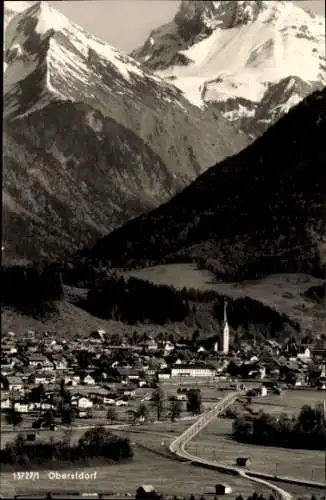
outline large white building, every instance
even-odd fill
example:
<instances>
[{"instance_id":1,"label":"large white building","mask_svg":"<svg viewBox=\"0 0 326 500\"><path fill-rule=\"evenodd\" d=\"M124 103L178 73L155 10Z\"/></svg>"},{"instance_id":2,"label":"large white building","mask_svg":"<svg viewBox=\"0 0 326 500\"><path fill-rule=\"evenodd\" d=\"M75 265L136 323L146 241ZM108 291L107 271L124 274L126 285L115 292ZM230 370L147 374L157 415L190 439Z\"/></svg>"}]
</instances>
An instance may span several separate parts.
<instances>
[{"instance_id":1,"label":"large white building","mask_svg":"<svg viewBox=\"0 0 326 500\"><path fill-rule=\"evenodd\" d=\"M192 365L178 364L180 365L174 365L171 370L171 377L215 377L216 371L214 367L204 365L200 365L196 364Z\"/></svg>"}]
</instances>

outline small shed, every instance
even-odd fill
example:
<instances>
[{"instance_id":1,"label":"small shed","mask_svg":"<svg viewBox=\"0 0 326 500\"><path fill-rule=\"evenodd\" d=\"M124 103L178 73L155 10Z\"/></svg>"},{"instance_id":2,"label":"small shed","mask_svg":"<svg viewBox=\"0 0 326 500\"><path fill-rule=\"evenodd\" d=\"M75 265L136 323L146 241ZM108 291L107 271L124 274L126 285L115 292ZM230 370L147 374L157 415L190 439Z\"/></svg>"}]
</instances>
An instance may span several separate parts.
<instances>
[{"instance_id":1,"label":"small shed","mask_svg":"<svg viewBox=\"0 0 326 500\"><path fill-rule=\"evenodd\" d=\"M266 386L262 386L261 389L261 397L263 397L267 396L267 388Z\"/></svg>"},{"instance_id":2,"label":"small shed","mask_svg":"<svg viewBox=\"0 0 326 500\"><path fill-rule=\"evenodd\" d=\"M232 489L231 486L230 486L225 483L220 483L215 486L215 491L216 495L225 495L230 494L232 493Z\"/></svg>"},{"instance_id":3,"label":"small shed","mask_svg":"<svg viewBox=\"0 0 326 500\"><path fill-rule=\"evenodd\" d=\"M34 433L28 433L26 437L26 440L30 442L34 442L36 438L36 434Z\"/></svg>"},{"instance_id":4,"label":"small shed","mask_svg":"<svg viewBox=\"0 0 326 500\"><path fill-rule=\"evenodd\" d=\"M236 465L242 467L247 467L251 465L251 459L248 457L238 457L236 460Z\"/></svg>"},{"instance_id":5,"label":"small shed","mask_svg":"<svg viewBox=\"0 0 326 500\"><path fill-rule=\"evenodd\" d=\"M136 499L154 499L158 497L158 495L153 485L152 485L146 484L148 485L143 485L138 488L136 494Z\"/></svg>"}]
</instances>

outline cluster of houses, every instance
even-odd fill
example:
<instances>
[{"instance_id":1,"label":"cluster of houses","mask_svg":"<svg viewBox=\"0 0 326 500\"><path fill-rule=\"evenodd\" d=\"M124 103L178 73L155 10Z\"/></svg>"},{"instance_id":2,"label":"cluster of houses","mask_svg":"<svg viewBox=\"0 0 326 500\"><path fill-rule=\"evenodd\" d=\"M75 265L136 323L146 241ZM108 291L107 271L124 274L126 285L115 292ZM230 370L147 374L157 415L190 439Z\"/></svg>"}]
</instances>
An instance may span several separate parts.
<instances>
[{"instance_id":1,"label":"cluster of houses","mask_svg":"<svg viewBox=\"0 0 326 500\"><path fill-rule=\"evenodd\" d=\"M98 405L128 406L130 400L134 398L137 387L154 387L158 382L174 378L203 378L228 381L238 378L244 380L251 379L260 381L270 379L290 382L294 386L317 385L322 389L326 389L326 378L324 358L325 351L302 346L295 352L288 346L283 346L274 341L267 341L262 347L243 343L237 353L231 350L228 354L217 352L213 344L211 347L196 346L189 343L179 343L162 335L155 339L147 335L137 342L122 338L118 345L112 343L112 337L101 329L84 338L63 339L53 334L29 331L22 335L16 336L14 332L3 333L1 341L1 411L14 406L16 410L25 413L37 410L46 410L53 407L53 396L60 381L71 390L72 398L71 404L81 413ZM44 396L41 401L32 401L30 395L33 388L43 385ZM310 373L314 373L313 381Z\"/></svg>"}]
</instances>

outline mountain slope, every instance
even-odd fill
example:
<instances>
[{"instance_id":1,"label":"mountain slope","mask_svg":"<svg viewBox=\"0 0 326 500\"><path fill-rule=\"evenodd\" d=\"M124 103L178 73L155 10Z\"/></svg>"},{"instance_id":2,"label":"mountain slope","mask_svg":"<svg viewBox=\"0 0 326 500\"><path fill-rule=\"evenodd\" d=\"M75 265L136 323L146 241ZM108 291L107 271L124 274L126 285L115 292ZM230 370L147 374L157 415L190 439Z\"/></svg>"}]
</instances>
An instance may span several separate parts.
<instances>
[{"instance_id":1,"label":"mountain slope","mask_svg":"<svg viewBox=\"0 0 326 500\"><path fill-rule=\"evenodd\" d=\"M5 115L11 120L34 110L33 105L44 106L49 101L60 100L86 103L133 131L145 141L180 180L180 185L184 185L207 167L214 157L223 158L235 150L241 149L245 143L241 134L225 120L207 112L203 114L188 103L177 88L146 70L134 60L86 32L44 2L39 2L13 19L7 27L6 38L6 59L8 66L5 75ZM200 121L201 129L197 129Z\"/></svg>"},{"instance_id":2,"label":"mountain slope","mask_svg":"<svg viewBox=\"0 0 326 500\"><path fill-rule=\"evenodd\" d=\"M277 272L306 272L319 277L325 277L326 251L326 152L324 146L326 127L326 89L310 96L294 108L253 144L237 155L211 168L173 199L146 216L138 217L98 242L91 251L82 252L77 258L93 263L100 259L108 261L114 266L134 267L176 261L197 261L212 269L224 279L246 279Z\"/></svg>"},{"instance_id":3,"label":"mountain slope","mask_svg":"<svg viewBox=\"0 0 326 500\"><path fill-rule=\"evenodd\" d=\"M173 82L191 102L198 106L211 106L222 111L227 118L238 123L247 131L243 118L250 122L249 129L252 136L257 137L270 125L278 118L269 112L264 117L268 126L258 126L256 131L254 125L264 112L259 103L263 100L265 106L271 93L277 96L277 100L272 99L267 107L285 106L284 112L322 84L326 84L325 69L325 18L305 11L290 1L195 1L183 0L173 21L153 31L143 46L132 52L133 56L161 76ZM277 86L290 77L294 77L298 83L286 97L277 91Z\"/></svg>"},{"instance_id":4,"label":"mountain slope","mask_svg":"<svg viewBox=\"0 0 326 500\"><path fill-rule=\"evenodd\" d=\"M196 177L217 158L221 159L243 148L246 137L215 112L207 110L202 111L189 104L178 89L143 68L140 64L88 33L44 2L38 2L10 19L6 32L4 114L5 118L4 235L6 250L5 255L32 258L43 256L61 257L83 245L93 243L95 238L105 234L123 223L129 218L161 204ZM38 165L36 174L32 164ZM35 173L30 177L30 168Z\"/></svg>"},{"instance_id":5,"label":"mountain slope","mask_svg":"<svg viewBox=\"0 0 326 500\"><path fill-rule=\"evenodd\" d=\"M138 136L109 118L104 117L87 105L57 102L30 114L23 119L7 124L4 136L4 165L3 222L2 233L6 251L31 260L39 256L63 256L80 246L93 242L108 231L140 213L152 209L172 195L175 189L174 178L160 159Z\"/></svg>"}]
</instances>

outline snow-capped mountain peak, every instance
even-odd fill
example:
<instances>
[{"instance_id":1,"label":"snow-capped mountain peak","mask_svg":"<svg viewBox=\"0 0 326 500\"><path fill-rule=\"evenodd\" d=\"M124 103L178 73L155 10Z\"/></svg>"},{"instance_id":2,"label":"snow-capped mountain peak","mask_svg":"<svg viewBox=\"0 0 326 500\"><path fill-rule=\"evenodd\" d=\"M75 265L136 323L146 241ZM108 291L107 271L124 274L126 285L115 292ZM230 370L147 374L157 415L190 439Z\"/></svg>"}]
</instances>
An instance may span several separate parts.
<instances>
[{"instance_id":1,"label":"snow-capped mountain peak","mask_svg":"<svg viewBox=\"0 0 326 500\"><path fill-rule=\"evenodd\" d=\"M168 88L170 96L180 94L176 88L148 71L138 62L87 32L81 27L72 22L47 3L42 1L34 4L11 19L6 29L5 40L6 51L5 56L5 79L6 111L7 115L25 113L35 109L35 103L29 103L28 88L21 84L34 76L41 88L37 105L42 106L51 98L75 101L94 100L98 98L98 89L102 89L102 98L108 90L103 74L110 72L111 78L116 74L115 83L120 93L128 92L128 85L134 84L140 79L148 78L155 85L161 84L163 88ZM17 85L22 86L17 93ZM19 94L20 105L16 99ZM24 101L23 110L21 105Z\"/></svg>"},{"instance_id":2,"label":"snow-capped mountain peak","mask_svg":"<svg viewBox=\"0 0 326 500\"><path fill-rule=\"evenodd\" d=\"M190 104L177 87L156 75L140 63L94 36L59 13L45 2L38 2L12 16L6 29L4 114L6 123L4 193L6 211L4 228L5 240L11 242L12 253L27 256L59 254L85 244L93 238L106 233L126 220L164 202L215 162L243 149L247 142L246 136L219 114L200 110ZM20 233L27 234L28 238L22 239Z\"/></svg>"},{"instance_id":3,"label":"snow-capped mountain peak","mask_svg":"<svg viewBox=\"0 0 326 500\"><path fill-rule=\"evenodd\" d=\"M326 83L325 60L325 18L307 12L290 1L252 1L183 1L177 14L171 23L155 30L150 36L155 40L155 45L147 43L132 54L163 77L172 81L194 105L201 106L210 103L218 103L230 99L247 99L254 103L260 102L270 85L290 76L295 76L307 82L319 82Z\"/></svg>"},{"instance_id":4,"label":"snow-capped mountain peak","mask_svg":"<svg viewBox=\"0 0 326 500\"><path fill-rule=\"evenodd\" d=\"M68 28L71 23L64 15L60 13L45 1L39 1L34 4L25 14L32 18L34 15L37 20L37 24L35 29L38 34L42 36L46 35L50 30L58 31L63 30Z\"/></svg>"}]
</instances>

